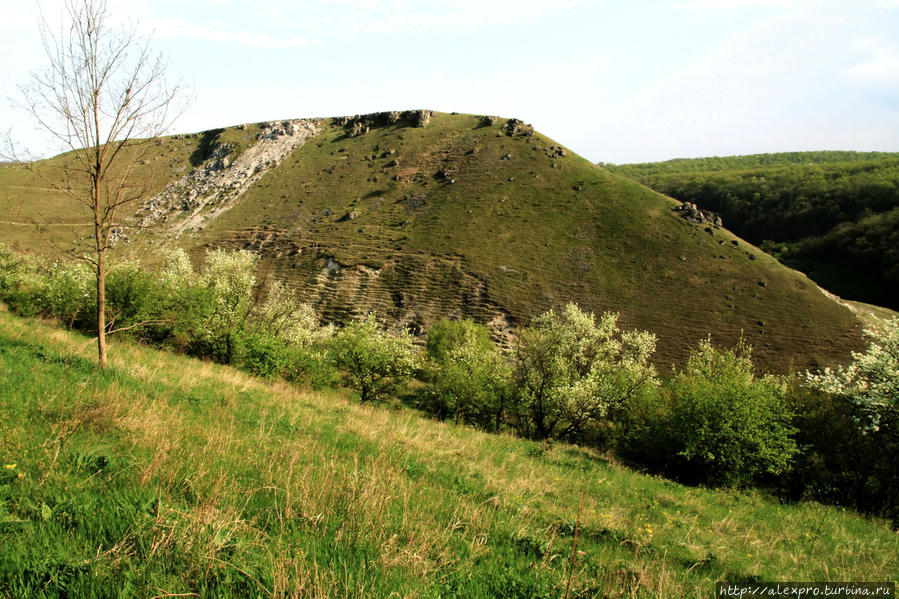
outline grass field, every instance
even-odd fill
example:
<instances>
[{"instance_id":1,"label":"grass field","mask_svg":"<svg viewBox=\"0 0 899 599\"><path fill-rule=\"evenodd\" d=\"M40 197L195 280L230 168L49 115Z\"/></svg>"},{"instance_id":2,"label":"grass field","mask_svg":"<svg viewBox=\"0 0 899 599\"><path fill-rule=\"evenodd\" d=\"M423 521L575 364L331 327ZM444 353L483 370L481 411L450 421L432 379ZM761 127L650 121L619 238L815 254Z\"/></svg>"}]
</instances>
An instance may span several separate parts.
<instances>
[{"instance_id":1,"label":"grass field","mask_svg":"<svg viewBox=\"0 0 899 599\"><path fill-rule=\"evenodd\" d=\"M278 597L710 597L715 581L804 580L896 580L899 576L899 537L883 523L819 504L782 505L761 495L687 487L633 472L594 452L563 444L546 445L435 422L398 406L358 406L341 391L307 392L279 383L263 383L237 371L120 342L112 344L110 369L94 369L92 340L0 311L0 597L161 597L165 596Z\"/></svg>"}]
</instances>

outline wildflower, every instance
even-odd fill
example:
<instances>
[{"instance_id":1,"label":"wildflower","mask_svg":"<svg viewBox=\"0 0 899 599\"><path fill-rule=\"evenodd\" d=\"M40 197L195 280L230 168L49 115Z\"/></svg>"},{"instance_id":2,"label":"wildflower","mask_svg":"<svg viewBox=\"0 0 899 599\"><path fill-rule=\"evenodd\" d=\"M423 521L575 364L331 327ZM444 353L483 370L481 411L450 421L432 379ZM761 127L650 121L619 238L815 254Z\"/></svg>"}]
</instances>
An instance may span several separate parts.
<instances>
[{"instance_id":1,"label":"wildflower","mask_svg":"<svg viewBox=\"0 0 899 599\"><path fill-rule=\"evenodd\" d=\"M6 464L4 465L5 469L10 470L12 470L16 468L17 464L13 463L14 464Z\"/></svg>"}]
</instances>

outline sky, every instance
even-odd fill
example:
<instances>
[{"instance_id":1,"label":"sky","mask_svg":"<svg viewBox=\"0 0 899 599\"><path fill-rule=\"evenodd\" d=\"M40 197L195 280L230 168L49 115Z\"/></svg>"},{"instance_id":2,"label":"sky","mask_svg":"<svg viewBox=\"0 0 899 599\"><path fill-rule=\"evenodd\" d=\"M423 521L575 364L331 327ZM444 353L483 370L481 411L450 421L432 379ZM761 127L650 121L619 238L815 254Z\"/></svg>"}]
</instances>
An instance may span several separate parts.
<instances>
[{"instance_id":1,"label":"sky","mask_svg":"<svg viewBox=\"0 0 899 599\"><path fill-rule=\"evenodd\" d=\"M137 27L168 60L168 75L189 87L191 101L171 132L184 133L243 123L292 118L321 117L418 108L518 118L593 162L628 163L691 157L810 150L899 151L899 0L497 0L179 0L109 0L110 27ZM11 107L21 97L19 86L47 65L37 26L41 13L54 30L62 23L62 0L19 0L0 0L0 130L37 156L57 152L24 113Z\"/></svg>"}]
</instances>

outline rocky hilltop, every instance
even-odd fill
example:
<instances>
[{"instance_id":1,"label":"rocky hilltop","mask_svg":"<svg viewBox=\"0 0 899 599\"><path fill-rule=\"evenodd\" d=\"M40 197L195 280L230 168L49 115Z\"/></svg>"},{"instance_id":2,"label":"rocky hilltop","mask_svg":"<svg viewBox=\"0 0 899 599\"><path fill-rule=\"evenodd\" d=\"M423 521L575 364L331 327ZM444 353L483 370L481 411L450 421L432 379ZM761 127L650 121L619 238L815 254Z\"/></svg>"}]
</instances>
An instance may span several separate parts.
<instances>
[{"instance_id":1,"label":"rocky hilltop","mask_svg":"<svg viewBox=\"0 0 899 599\"><path fill-rule=\"evenodd\" d=\"M376 311L395 325L421 334L440 317L470 317L489 325L498 339L511 343L517 328L545 310L573 301L590 311L619 311L622 325L654 331L658 337L657 361L664 365L682 361L691 345L710 335L716 343L731 344L741 336L753 344L760 365L780 371L845 361L862 343L860 322L846 307L826 296L814 283L729 232L716 215L680 203L587 161L518 119L412 110L320 119L305 119L237 126L163 140L158 155L145 166L157 189L126 224L153 231L140 251L153 258L161 246L179 245L198 257L210 247L245 248L260 252L265 273L287 280L326 320L340 322L359 312Z\"/></svg>"}]
</instances>

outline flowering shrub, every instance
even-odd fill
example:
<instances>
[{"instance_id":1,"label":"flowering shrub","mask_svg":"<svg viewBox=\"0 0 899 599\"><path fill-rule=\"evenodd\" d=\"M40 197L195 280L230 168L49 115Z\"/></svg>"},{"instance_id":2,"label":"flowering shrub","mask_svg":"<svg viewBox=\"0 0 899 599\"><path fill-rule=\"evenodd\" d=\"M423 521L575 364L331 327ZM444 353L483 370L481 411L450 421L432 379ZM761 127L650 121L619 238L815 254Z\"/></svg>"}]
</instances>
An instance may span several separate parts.
<instances>
[{"instance_id":1,"label":"flowering shrub","mask_svg":"<svg viewBox=\"0 0 899 599\"><path fill-rule=\"evenodd\" d=\"M880 425L880 420L885 412L899 410L899 319L895 317L865 331L871 340L866 353L852 352L853 361L848 367L828 368L818 374L806 373L807 383L813 388L826 393L845 397L861 408L868 415L868 420L861 425L875 429Z\"/></svg>"},{"instance_id":2,"label":"flowering shrub","mask_svg":"<svg viewBox=\"0 0 899 599\"><path fill-rule=\"evenodd\" d=\"M655 370L649 360L655 349L655 335L644 331L620 332L617 325L618 314L604 313L597 324L594 314L584 312L574 304L568 304L560 314L550 310L537 318L521 333L514 363L512 404L519 431L528 436L539 439L570 437L580 432L590 423L605 417L610 410L622 407L630 398L644 389L658 384Z\"/></svg>"},{"instance_id":3,"label":"flowering shrub","mask_svg":"<svg viewBox=\"0 0 899 599\"><path fill-rule=\"evenodd\" d=\"M853 361L849 366L826 370L817 374L805 373L806 393L795 393L796 398L805 399L800 424L807 437L804 441L808 447L800 468L790 484L801 492L889 518L895 528L899 528L899 470L895 467L899 459L899 318L893 318L867 330L871 342L865 353L853 352Z\"/></svg>"}]
</instances>

